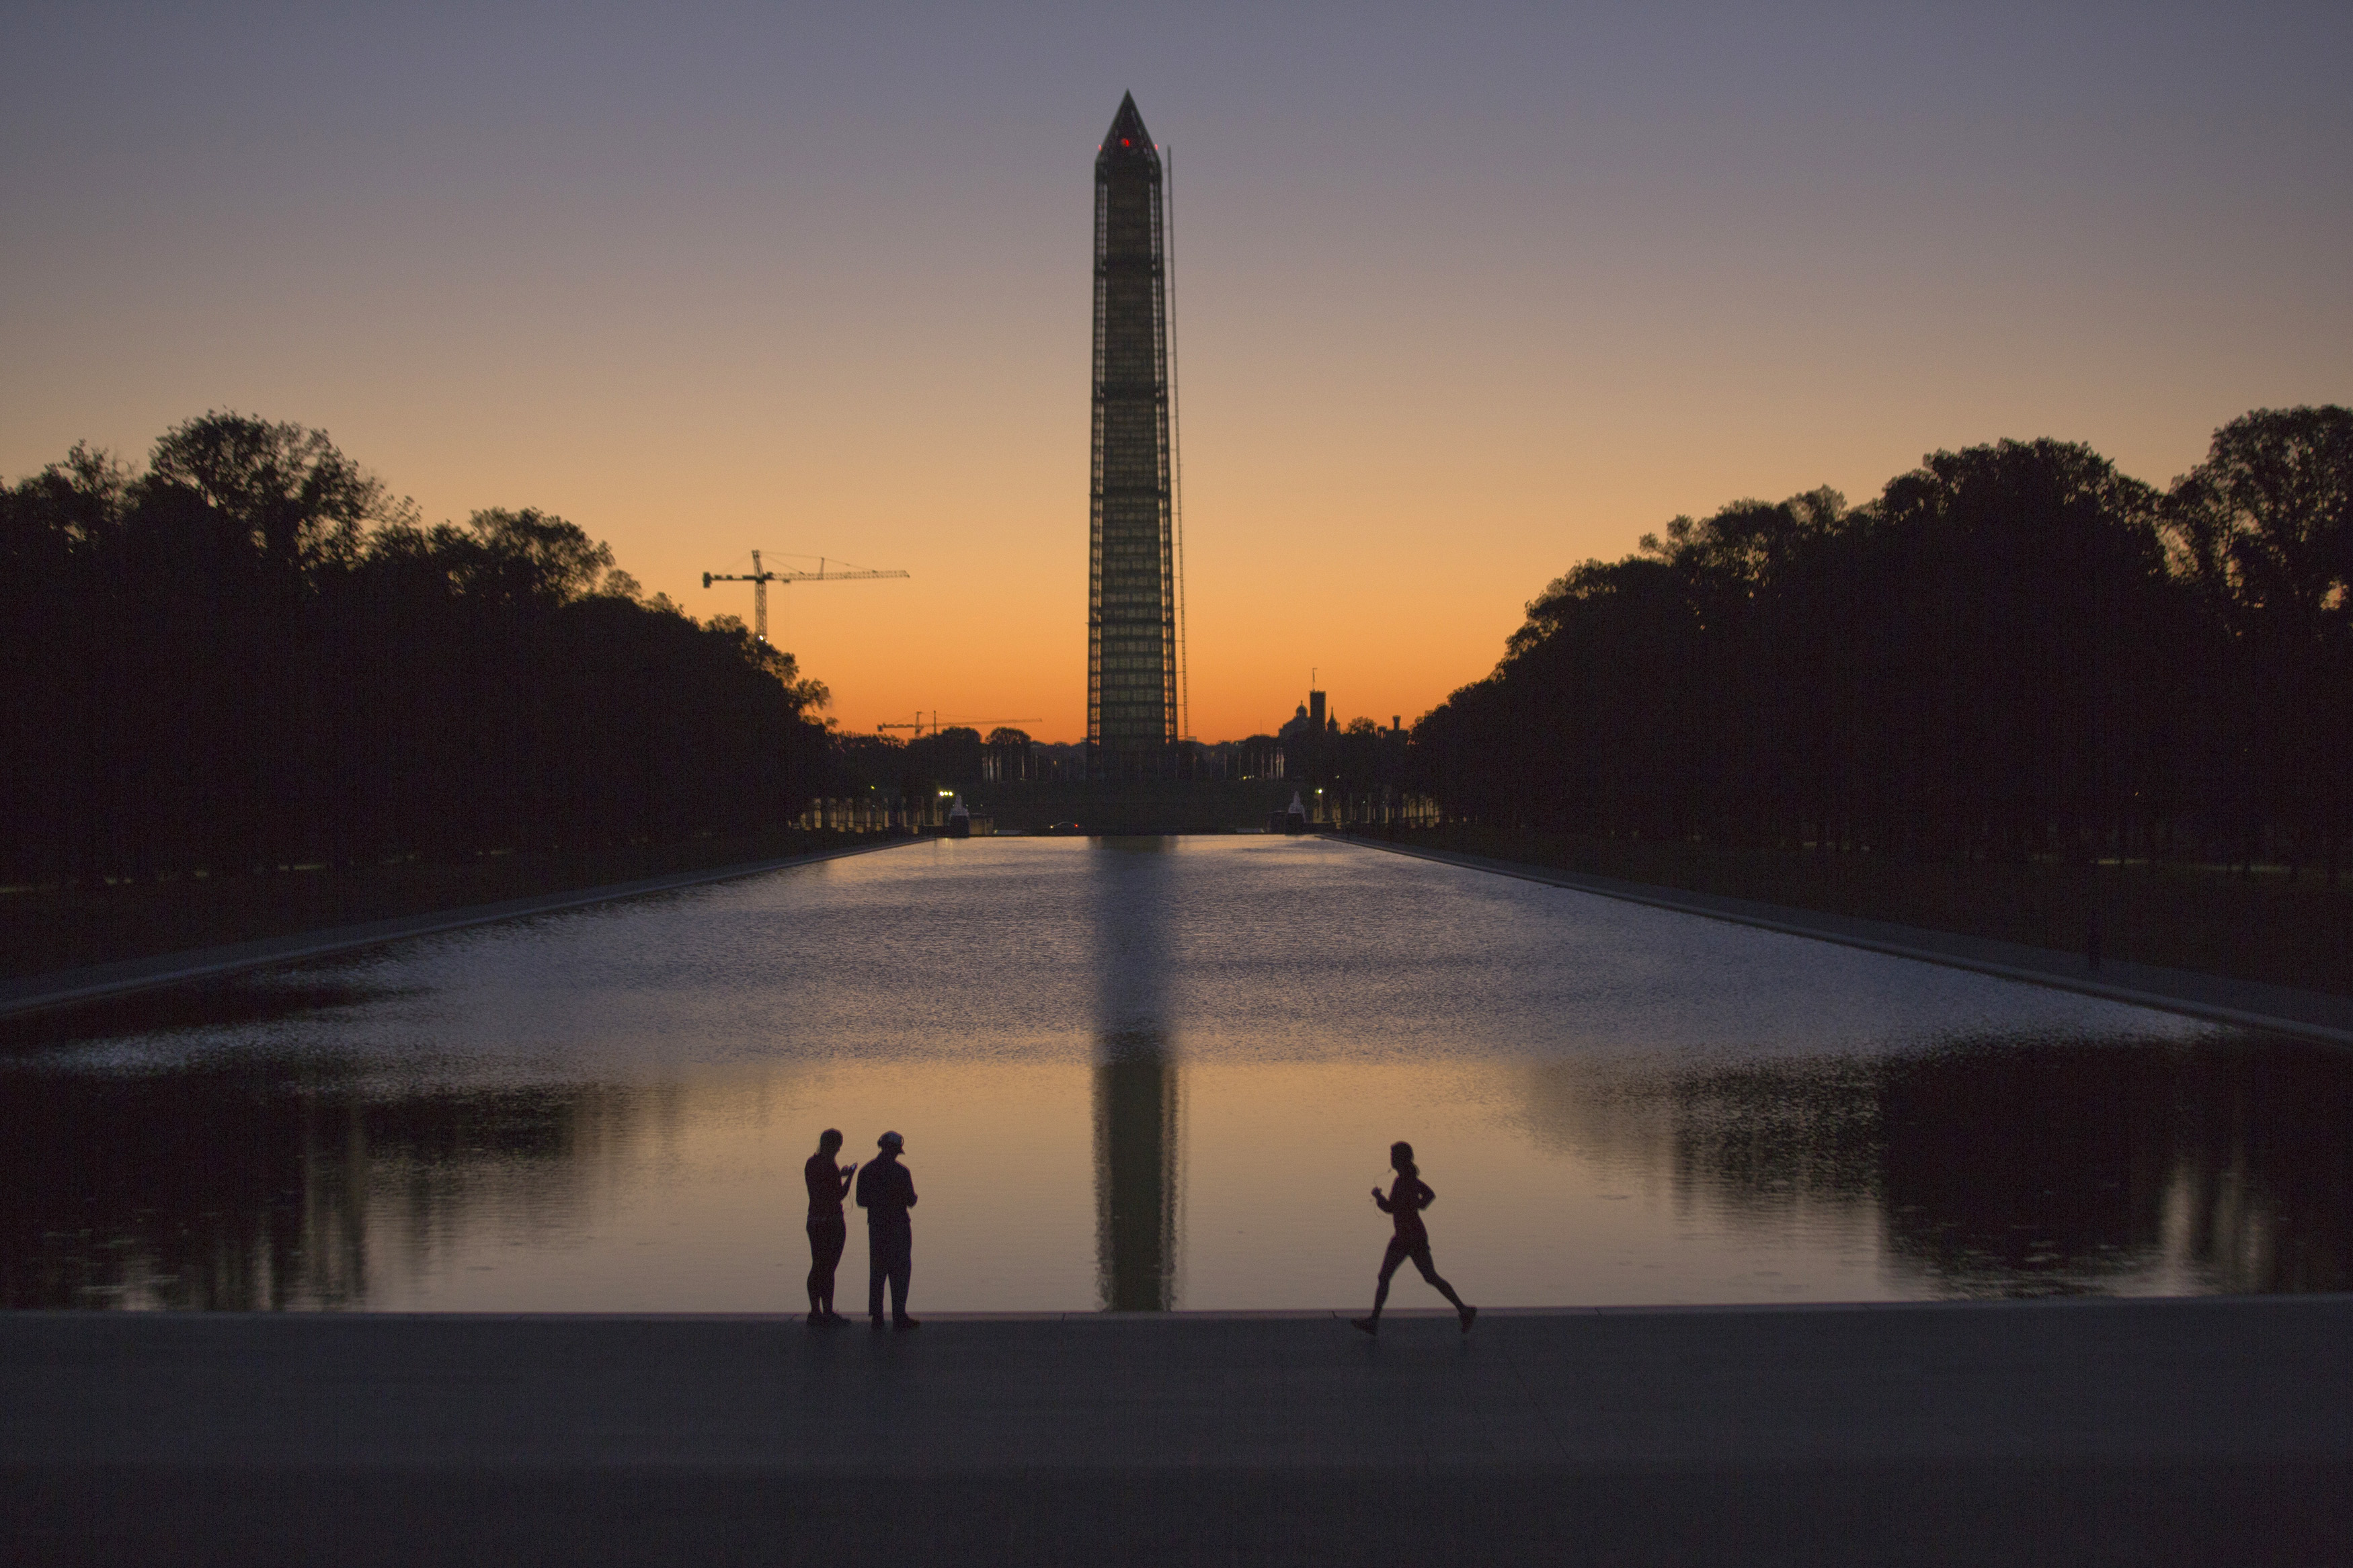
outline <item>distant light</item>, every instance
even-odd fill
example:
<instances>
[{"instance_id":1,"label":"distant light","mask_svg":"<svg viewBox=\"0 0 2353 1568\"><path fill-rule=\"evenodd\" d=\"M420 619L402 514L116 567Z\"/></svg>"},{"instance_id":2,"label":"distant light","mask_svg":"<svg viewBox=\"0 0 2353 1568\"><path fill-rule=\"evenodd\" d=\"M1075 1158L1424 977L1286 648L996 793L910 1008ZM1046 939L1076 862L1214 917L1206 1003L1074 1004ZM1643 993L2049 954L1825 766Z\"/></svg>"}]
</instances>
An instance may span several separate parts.
<instances>
[{"instance_id":1,"label":"distant light","mask_svg":"<svg viewBox=\"0 0 2353 1568\"><path fill-rule=\"evenodd\" d=\"M1131 145L1129 139L1122 139L1121 144L1124 148Z\"/></svg>"}]
</instances>

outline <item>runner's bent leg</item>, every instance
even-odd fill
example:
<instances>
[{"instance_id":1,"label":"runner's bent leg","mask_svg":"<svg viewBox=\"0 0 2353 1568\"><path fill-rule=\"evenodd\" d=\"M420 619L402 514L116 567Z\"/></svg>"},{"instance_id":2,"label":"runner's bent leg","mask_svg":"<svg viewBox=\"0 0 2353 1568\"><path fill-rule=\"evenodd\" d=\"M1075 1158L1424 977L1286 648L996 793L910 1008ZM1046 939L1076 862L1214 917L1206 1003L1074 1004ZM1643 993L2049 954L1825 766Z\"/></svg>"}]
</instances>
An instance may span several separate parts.
<instances>
[{"instance_id":1,"label":"runner's bent leg","mask_svg":"<svg viewBox=\"0 0 2353 1568\"><path fill-rule=\"evenodd\" d=\"M1454 1305L1459 1313L1465 1305L1449 1282L1436 1273L1429 1245L1425 1243L1413 1250L1411 1256L1422 1278Z\"/></svg>"}]
</instances>

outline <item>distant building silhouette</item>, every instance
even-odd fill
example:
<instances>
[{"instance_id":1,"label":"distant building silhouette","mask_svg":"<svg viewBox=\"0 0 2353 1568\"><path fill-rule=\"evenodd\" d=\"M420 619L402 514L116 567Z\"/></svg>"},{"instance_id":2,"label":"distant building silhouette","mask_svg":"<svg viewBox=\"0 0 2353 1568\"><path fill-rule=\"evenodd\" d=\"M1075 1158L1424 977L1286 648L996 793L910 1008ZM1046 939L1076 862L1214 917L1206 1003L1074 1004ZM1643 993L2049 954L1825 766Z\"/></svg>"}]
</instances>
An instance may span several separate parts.
<instances>
[{"instance_id":1,"label":"distant building silhouette","mask_svg":"<svg viewBox=\"0 0 2353 1568\"><path fill-rule=\"evenodd\" d=\"M1124 96L1096 161L1088 739L1092 773L1109 779L1163 776L1174 768L1178 737L1176 582L1174 534L1166 216L1162 163L1131 96Z\"/></svg>"},{"instance_id":2,"label":"distant building silhouette","mask_svg":"<svg viewBox=\"0 0 2353 1568\"><path fill-rule=\"evenodd\" d=\"M1338 726L1335 718L1327 710L1327 695L1323 689L1310 689L1307 701L1298 707L1293 719L1282 727L1279 735L1286 759L1285 777L1302 780L1314 788L1328 783L1328 764Z\"/></svg>"}]
</instances>

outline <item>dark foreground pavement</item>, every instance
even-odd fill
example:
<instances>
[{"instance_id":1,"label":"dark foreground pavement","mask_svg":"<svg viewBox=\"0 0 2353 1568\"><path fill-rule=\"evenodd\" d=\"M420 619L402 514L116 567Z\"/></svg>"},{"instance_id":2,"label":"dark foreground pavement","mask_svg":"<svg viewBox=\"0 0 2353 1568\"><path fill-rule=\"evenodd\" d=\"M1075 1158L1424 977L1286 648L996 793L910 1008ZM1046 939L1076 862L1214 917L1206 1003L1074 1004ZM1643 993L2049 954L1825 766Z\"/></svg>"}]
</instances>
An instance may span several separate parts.
<instances>
[{"instance_id":1,"label":"dark foreground pavement","mask_svg":"<svg viewBox=\"0 0 2353 1568\"><path fill-rule=\"evenodd\" d=\"M936 1320L909 1336L756 1319L0 1315L0 1542L19 1563L2347 1563L2353 1552L2353 1297L2171 1301L1490 1314L1466 1341L1447 1319L1395 1318L1377 1344L1326 1316Z\"/></svg>"}]
</instances>

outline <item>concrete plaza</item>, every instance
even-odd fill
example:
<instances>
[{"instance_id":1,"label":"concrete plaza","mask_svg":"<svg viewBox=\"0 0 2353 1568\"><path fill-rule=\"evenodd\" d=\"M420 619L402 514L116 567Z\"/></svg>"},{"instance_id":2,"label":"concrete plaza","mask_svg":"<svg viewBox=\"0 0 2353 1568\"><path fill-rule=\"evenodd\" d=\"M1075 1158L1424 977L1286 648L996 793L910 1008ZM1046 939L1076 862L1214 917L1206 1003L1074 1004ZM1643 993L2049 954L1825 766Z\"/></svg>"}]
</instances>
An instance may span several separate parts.
<instances>
[{"instance_id":1,"label":"concrete plaza","mask_svg":"<svg viewBox=\"0 0 2353 1568\"><path fill-rule=\"evenodd\" d=\"M1466 1340L1449 1318L1393 1315L1377 1343L1330 1314L934 1318L909 1335L756 1318L0 1315L0 1554L16 1563L2344 1563L2353 1545L2353 1297L1764 1309L1489 1312Z\"/></svg>"}]
</instances>

